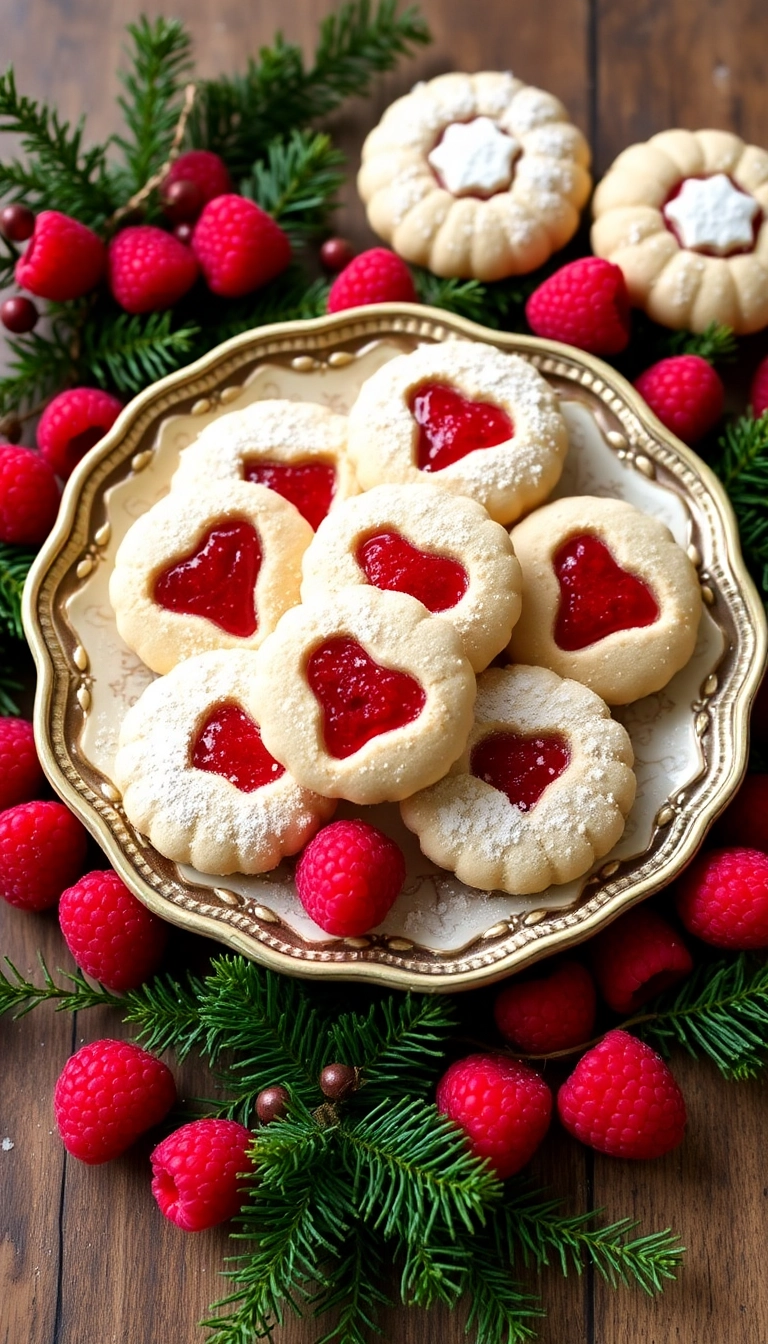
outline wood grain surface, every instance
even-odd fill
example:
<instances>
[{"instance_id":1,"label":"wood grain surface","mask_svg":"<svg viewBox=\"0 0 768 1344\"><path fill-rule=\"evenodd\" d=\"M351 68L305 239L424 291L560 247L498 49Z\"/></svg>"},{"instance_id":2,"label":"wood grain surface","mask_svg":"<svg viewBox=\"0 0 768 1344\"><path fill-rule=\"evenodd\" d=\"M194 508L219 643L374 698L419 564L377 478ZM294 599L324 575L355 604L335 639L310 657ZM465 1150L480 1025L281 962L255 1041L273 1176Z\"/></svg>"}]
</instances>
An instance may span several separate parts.
<instances>
[{"instance_id":1,"label":"wood grain surface","mask_svg":"<svg viewBox=\"0 0 768 1344\"><path fill-rule=\"evenodd\" d=\"M99 1012L73 1019L43 1009L16 1022L0 1018L0 1135L13 1143L0 1149L0 1344L203 1344L197 1322L224 1286L219 1273L229 1246L225 1229L186 1237L161 1218L148 1192L148 1142L104 1169L66 1160L53 1126L50 1095L65 1058L83 1041L122 1032L113 1015ZM380 82L371 101L351 104L333 124L354 168L362 139L387 103L417 80L450 69L505 68L560 95L593 144L599 172L623 146L672 125L723 127L768 145L768 102L763 94L768 12L763 0L540 0L423 0L436 41L419 58ZM676 1057L675 1070L689 1103L690 1133L682 1149L660 1162L633 1165L592 1156L555 1129L533 1164L535 1176L565 1196L572 1211L602 1205L608 1218L634 1214L647 1230L673 1225L689 1250L682 1279L654 1301L635 1291L612 1292L588 1275L563 1280L554 1268L536 1281L549 1312L539 1335L544 1344L760 1344L768 1342L768 1279L763 1270L766 1230L765 1087L725 1085L710 1068ZM169 10L137 0L0 0L0 65L13 61L22 91L52 100L65 118L87 113L91 135L101 137L118 128L114 98L125 23L140 13ZM258 0L175 0L172 9L192 28L201 75L233 71L281 26L286 36L311 48L318 19L334 6L327 0ZM71 967L54 915L27 915L5 906L0 911L0 949L24 972L34 973L38 948L53 966ZM456 1344L464 1338L462 1314L393 1310L384 1317L384 1338L401 1344ZM373 242L350 184L339 227L360 246ZM276 1334L281 1344L309 1344L318 1334L311 1322L290 1321ZM176 934L168 964L178 970L205 949ZM183 1093L206 1094L206 1073L189 1063L180 1072Z\"/></svg>"}]
</instances>

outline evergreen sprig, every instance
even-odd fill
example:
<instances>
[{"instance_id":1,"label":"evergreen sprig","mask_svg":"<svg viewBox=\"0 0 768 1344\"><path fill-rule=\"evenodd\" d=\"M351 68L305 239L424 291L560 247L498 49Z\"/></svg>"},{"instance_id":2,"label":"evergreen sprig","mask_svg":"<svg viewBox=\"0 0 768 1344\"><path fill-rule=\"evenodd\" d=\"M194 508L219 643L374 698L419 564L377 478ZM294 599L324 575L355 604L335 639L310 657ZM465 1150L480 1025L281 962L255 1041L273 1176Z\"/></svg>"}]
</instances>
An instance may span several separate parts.
<instances>
[{"instance_id":1,"label":"evergreen sprig","mask_svg":"<svg viewBox=\"0 0 768 1344\"><path fill-rule=\"evenodd\" d=\"M200 336L200 327L190 321L175 326L173 313L169 311L135 315L110 309L95 317L83 327L79 364L95 382L123 394L133 395L149 384L184 365Z\"/></svg>"},{"instance_id":2,"label":"evergreen sprig","mask_svg":"<svg viewBox=\"0 0 768 1344\"><path fill-rule=\"evenodd\" d=\"M732 328L712 321L701 334L686 331L676 332L667 336L667 351L668 355L683 354L697 355L713 364L734 361L738 348L738 343Z\"/></svg>"},{"instance_id":3,"label":"evergreen sprig","mask_svg":"<svg viewBox=\"0 0 768 1344\"><path fill-rule=\"evenodd\" d=\"M743 416L728 426L719 441L719 454L712 464L727 492L737 517L741 542L746 558L764 595L764 599L768 602L768 412L761 417Z\"/></svg>"},{"instance_id":4,"label":"evergreen sprig","mask_svg":"<svg viewBox=\"0 0 768 1344\"><path fill-rule=\"evenodd\" d=\"M0 543L0 629L13 639L22 640L24 636L21 618L21 601L24 584L34 557L34 552L23 547Z\"/></svg>"},{"instance_id":5,"label":"evergreen sprig","mask_svg":"<svg viewBox=\"0 0 768 1344\"><path fill-rule=\"evenodd\" d=\"M167 160L180 112L182 90L191 70L191 38L179 20L160 17L153 22L143 15L137 23L128 25L127 31L132 43L127 70L121 72L120 78L125 92L118 100L125 122L126 134L114 137L114 143L122 151L124 166L113 173L116 196L124 201L141 189L148 180Z\"/></svg>"},{"instance_id":6,"label":"evergreen sprig","mask_svg":"<svg viewBox=\"0 0 768 1344\"><path fill-rule=\"evenodd\" d=\"M329 135L295 129L289 137L280 137L267 144L264 160L255 162L251 176L240 183L241 193L253 200L275 219L294 242L301 242L327 232L330 217L338 203L338 193L344 181L344 156L334 146Z\"/></svg>"},{"instance_id":7,"label":"evergreen sprig","mask_svg":"<svg viewBox=\"0 0 768 1344\"><path fill-rule=\"evenodd\" d=\"M0 380L0 416L9 412L19 412L35 405L65 386L72 372L72 338L74 327L68 314L59 313L54 316L49 333L45 336L36 330L8 340L6 346L8 353L7 372Z\"/></svg>"}]
</instances>

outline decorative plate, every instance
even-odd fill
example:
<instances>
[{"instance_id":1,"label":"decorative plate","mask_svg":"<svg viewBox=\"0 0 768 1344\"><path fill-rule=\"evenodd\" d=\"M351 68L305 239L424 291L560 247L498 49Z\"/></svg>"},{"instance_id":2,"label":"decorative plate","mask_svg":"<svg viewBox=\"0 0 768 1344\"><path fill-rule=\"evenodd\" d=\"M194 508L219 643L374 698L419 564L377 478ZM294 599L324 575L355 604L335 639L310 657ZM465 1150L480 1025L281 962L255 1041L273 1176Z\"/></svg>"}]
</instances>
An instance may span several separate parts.
<instances>
[{"instance_id":1,"label":"decorative plate","mask_svg":"<svg viewBox=\"0 0 768 1344\"><path fill-rule=\"evenodd\" d=\"M272 326L235 338L197 363L159 382L131 402L108 435L85 457L67 485L58 522L32 569L25 594L25 625L39 671L35 724L41 758L52 784L92 832L121 876L146 904L167 920L204 933L277 970L300 975L358 979L429 991L452 991L493 981L534 960L583 940L628 907L667 884L691 858L739 783L746 764L749 713L766 654L765 616L741 560L735 523L724 492L705 464L663 428L628 384L608 366L572 348L531 338L491 332L454 316L412 305L383 305L311 321ZM209 878L165 859L127 822L111 773L121 718L153 676L118 637L108 598L108 579L117 546L131 522L166 493L180 451L213 418L261 397L318 401L345 413L364 379L387 360L428 341L484 340L530 360L559 392L571 433L571 449L557 494L589 493L622 497L665 521L699 568L705 611L694 659L661 692L616 711L634 740L638 795L620 844L584 878L525 899L470 889L424 859L393 806L366 809L372 820L394 834L406 851L409 875L403 892L381 927L367 937L339 939L324 934L307 918L296 897L290 862L262 877ZM337 816L357 811L343 803Z\"/></svg>"}]
</instances>

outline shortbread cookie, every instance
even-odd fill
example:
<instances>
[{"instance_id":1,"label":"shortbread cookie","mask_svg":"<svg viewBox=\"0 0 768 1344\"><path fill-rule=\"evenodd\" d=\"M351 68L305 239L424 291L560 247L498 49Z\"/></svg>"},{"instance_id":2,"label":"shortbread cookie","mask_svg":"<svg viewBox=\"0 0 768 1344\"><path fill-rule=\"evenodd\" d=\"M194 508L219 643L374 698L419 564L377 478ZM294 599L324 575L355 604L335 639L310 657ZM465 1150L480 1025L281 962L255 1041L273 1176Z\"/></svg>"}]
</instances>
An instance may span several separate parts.
<instances>
[{"instance_id":1,"label":"shortbread cookie","mask_svg":"<svg viewBox=\"0 0 768 1344\"><path fill-rule=\"evenodd\" d=\"M568 446L567 430L552 388L527 361L486 344L458 341L422 346L411 354L393 358L365 382L349 416L349 448L362 489L389 482L407 484L428 481L479 501L494 520L507 524L544 500L559 480Z\"/></svg>"},{"instance_id":2,"label":"shortbread cookie","mask_svg":"<svg viewBox=\"0 0 768 1344\"><path fill-rule=\"evenodd\" d=\"M295 508L270 489L238 482L208 486L204 491L173 491L134 523L119 546L109 588L119 634L153 671L164 674L183 659L216 648L257 648L273 629L285 610L299 601L301 558L312 536L312 529Z\"/></svg>"},{"instance_id":3,"label":"shortbread cookie","mask_svg":"<svg viewBox=\"0 0 768 1344\"><path fill-rule=\"evenodd\" d=\"M618 265L625 274L631 301L665 326L703 332L710 323L726 324L742 335L768 326L768 152L726 131L673 129L653 136L648 142L630 146L619 155L594 193L593 251Z\"/></svg>"},{"instance_id":4,"label":"shortbread cookie","mask_svg":"<svg viewBox=\"0 0 768 1344\"><path fill-rule=\"evenodd\" d=\"M400 799L444 774L463 748L472 720L476 681L456 630L409 595L360 586L345 589L288 612L259 652L254 693L265 745L304 786L326 795L365 804Z\"/></svg>"},{"instance_id":5,"label":"shortbread cookie","mask_svg":"<svg viewBox=\"0 0 768 1344\"><path fill-rule=\"evenodd\" d=\"M557 500L514 527L511 537L523 572L523 603L521 617L513 631L508 651L513 661L537 664L584 683L610 704L623 704L660 690L689 659L694 650L701 613L701 592L694 566L664 524L621 500L582 496Z\"/></svg>"},{"instance_id":6,"label":"shortbread cookie","mask_svg":"<svg viewBox=\"0 0 768 1344\"><path fill-rule=\"evenodd\" d=\"M620 838L636 791L631 741L625 729L611 718L606 704L585 686L542 668L522 666L489 669L479 677L474 724L464 752L445 778L400 803L404 824L417 835L424 854L471 886L522 895L542 891L552 883L565 883L587 872L596 858L605 855Z\"/></svg>"},{"instance_id":7,"label":"shortbread cookie","mask_svg":"<svg viewBox=\"0 0 768 1344\"><path fill-rule=\"evenodd\" d=\"M262 743L253 691L255 654L230 650L202 654L177 665L168 675L151 683L123 720L114 777L121 790L128 820L167 858L211 874L260 873L274 868L283 856L296 853L334 812L335 803L299 786L286 769L272 757Z\"/></svg>"},{"instance_id":8,"label":"shortbread cookie","mask_svg":"<svg viewBox=\"0 0 768 1344\"><path fill-rule=\"evenodd\" d=\"M573 236L591 188L589 147L580 131L570 122L563 104L549 93L524 84L508 73L483 72L472 75L453 72L416 85L410 94L395 101L365 141L357 184L372 228L404 258L442 275L494 280L534 270Z\"/></svg>"},{"instance_id":9,"label":"shortbread cookie","mask_svg":"<svg viewBox=\"0 0 768 1344\"><path fill-rule=\"evenodd\" d=\"M450 621L461 635L464 651L474 670L479 672L505 647L521 607L521 574L507 530L491 520L481 505L463 496L453 496L429 484L415 486L384 485L348 501L323 522L303 558L302 600L306 603L327 592L365 583L382 590L405 592L421 601L432 613Z\"/></svg>"},{"instance_id":10,"label":"shortbread cookie","mask_svg":"<svg viewBox=\"0 0 768 1344\"><path fill-rule=\"evenodd\" d=\"M211 483L245 480L271 488L294 505L314 529L338 502L356 493L358 488L346 451L347 419L316 403L273 399L255 402L244 408L222 416L210 423L181 455L180 463L172 481L172 489L206 490Z\"/></svg>"}]
</instances>

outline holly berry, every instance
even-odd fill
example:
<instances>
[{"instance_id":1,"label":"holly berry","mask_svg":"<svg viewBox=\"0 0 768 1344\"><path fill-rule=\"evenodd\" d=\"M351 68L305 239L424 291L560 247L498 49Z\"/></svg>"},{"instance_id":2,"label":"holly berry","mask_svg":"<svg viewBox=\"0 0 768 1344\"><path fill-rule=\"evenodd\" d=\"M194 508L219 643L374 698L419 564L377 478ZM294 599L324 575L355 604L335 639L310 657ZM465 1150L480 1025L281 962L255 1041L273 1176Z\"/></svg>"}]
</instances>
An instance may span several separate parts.
<instances>
[{"instance_id":1,"label":"holly berry","mask_svg":"<svg viewBox=\"0 0 768 1344\"><path fill-rule=\"evenodd\" d=\"M319 1082L320 1088L324 1095L332 1101L339 1101L345 1099L355 1091L358 1085L358 1071L353 1067L338 1063L333 1063L324 1067L319 1076Z\"/></svg>"},{"instance_id":2,"label":"holly berry","mask_svg":"<svg viewBox=\"0 0 768 1344\"><path fill-rule=\"evenodd\" d=\"M185 246L190 246L194 232L194 223L188 221L177 224L173 230L173 236L181 243Z\"/></svg>"},{"instance_id":3,"label":"holly berry","mask_svg":"<svg viewBox=\"0 0 768 1344\"><path fill-rule=\"evenodd\" d=\"M259 1121L264 1125L268 1124L275 1120L282 1119L286 1115L291 1096L285 1086L275 1085L262 1090L256 1098L256 1111Z\"/></svg>"},{"instance_id":4,"label":"holly berry","mask_svg":"<svg viewBox=\"0 0 768 1344\"><path fill-rule=\"evenodd\" d=\"M10 331L15 334L23 334L33 329L39 320L39 312L35 304L28 298L21 296L14 296L4 301L0 307L0 322Z\"/></svg>"},{"instance_id":5,"label":"holly berry","mask_svg":"<svg viewBox=\"0 0 768 1344\"><path fill-rule=\"evenodd\" d=\"M182 178L170 182L162 191L163 213L174 223L194 221L199 215L205 203L203 192L200 186L192 180Z\"/></svg>"},{"instance_id":6,"label":"holly berry","mask_svg":"<svg viewBox=\"0 0 768 1344\"><path fill-rule=\"evenodd\" d=\"M58 211L43 211L36 217L32 238L24 254L16 263L15 278L19 286L40 297L59 302L77 299L87 293L97 285L104 272L106 257L106 250L103 242L94 232L78 221Z\"/></svg>"},{"instance_id":7,"label":"holly berry","mask_svg":"<svg viewBox=\"0 0 768 1344\"><path fill-rule=\"evenodd\" d=\"M354 252L351 245L346 239L339 237L333 237L324 241L320 248L320 261L324 268L333 273L337 273L343 270L354 259Z\"/></svg>"},{"instance_id":8,"label":"holly berry","mask_svg":"<svg viewBox=\"0 0 768 1344\"><path fill-rule=\"evenodd\" d=\"M18 203L4 207L0 212L0 232L8 240L15 243L23 242L31 237L35 226L35 215L30 209Z\"/></svg>"}]
</instances>

